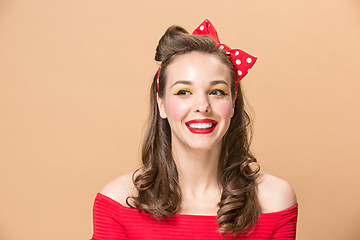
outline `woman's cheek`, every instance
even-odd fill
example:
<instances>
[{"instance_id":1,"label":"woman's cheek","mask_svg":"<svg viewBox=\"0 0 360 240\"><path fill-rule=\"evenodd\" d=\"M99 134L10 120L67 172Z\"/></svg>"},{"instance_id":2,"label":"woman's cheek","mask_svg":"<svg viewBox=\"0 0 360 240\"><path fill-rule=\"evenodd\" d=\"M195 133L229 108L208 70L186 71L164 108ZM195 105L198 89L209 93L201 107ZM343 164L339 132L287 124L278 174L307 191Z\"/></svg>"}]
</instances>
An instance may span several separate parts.
<instances>
[{"instance_id":1,"label":"woman's cheek","mask_svg":"<svg viewBox=\"0 0 360 240\"><path fill-rule=\"evenodd\" d=\"M170 117L173 119L180 119L184 118L184 114L185 116L187 112L188 107L189 109L188 103L173 99L168 99L167 104L166 102L167 113L168 117Z\"/></svg>"},{"instance_id":2,"label":"woman's cheek","mask_svg":"<svg viewBox=\"0 0 360 240\"><path fill-rule=\"evenodd\" d=\"M229 102L224 102L218 103L216 107L217 109L218 114L224 117L231 116L232 116L232 103L231 101Z\"/></svg>"}]
</instances>

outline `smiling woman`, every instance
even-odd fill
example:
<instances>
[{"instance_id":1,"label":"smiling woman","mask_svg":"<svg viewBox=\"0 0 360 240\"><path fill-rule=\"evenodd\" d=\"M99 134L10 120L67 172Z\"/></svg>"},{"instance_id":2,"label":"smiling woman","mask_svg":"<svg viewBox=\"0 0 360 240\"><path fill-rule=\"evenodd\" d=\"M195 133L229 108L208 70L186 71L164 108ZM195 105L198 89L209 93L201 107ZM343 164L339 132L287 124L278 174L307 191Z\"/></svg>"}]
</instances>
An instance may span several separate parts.
<instances>
[{"instance_id":1,"label":"smiling woman","mask_svg":"<svg viewBox=\"0 0 360 240\"><path fill-rule=\"evenodd\" d=\"M228 129L232 117L234 112L234 99L231 95L231 76L229 67L223 63L217 55L196 51L177 56L167 68L165 85L163 89L165 93L162 98L156 97L160 112L160 116L168 121L171 129L171 136L173 153L199 149L213 151L220 153L222 139Z\"/></svg>"},{"instance_id":2,"label":"smiling woman","mask_svg":"<svg viewBox=\"0 0 360 240\"><path fill-rule=\"evenodd\" d=\"M142 151L142 166L136 171L120 177L107 184L96 197L94 208L94 240L107 239L221 239L225 238L238 239L295 239L297 215L297 201L291 186L285 181L260 171L255 158L250 151L250 119L244 108L244 104L240 81L255 62L256 58L238 49L232 50L224 44L219 43L215 29L207 19L191 34L179 26L171 26L160 39L155 58L162 63L154 77L151 89L149 124Z\"/></svg>"}]
</instances>

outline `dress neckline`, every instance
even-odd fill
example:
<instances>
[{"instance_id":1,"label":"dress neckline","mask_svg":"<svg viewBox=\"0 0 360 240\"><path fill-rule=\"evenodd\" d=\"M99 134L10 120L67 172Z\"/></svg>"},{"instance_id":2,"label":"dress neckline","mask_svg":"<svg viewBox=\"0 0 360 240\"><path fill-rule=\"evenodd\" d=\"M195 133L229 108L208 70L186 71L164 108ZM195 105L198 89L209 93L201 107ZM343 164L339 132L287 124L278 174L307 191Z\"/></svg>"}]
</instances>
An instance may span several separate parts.
<instances>
[{"instance_id":1,"label":"dress neckline","mask_svg":"<svg viewBox=\"0 0 360 240\"><path fill-rule=\"evenodd\" d=\"M138 212L139 210L135 208L128 207L123 205L119 202L99 192L97 195L98 196L106 200L111 202L116 205L117 205L121 208L126 209L124 210L134 211ZM297 208L298 207L298 203L296 203L296 204L286 209L280 211L261 213L260 216L266 216L282 214L282 213L291 211ZM174 214L175 217L196 217L211 218L215 218L218 216L214 215L209 215L191 214Z\"/></svg>"}]
</instances>

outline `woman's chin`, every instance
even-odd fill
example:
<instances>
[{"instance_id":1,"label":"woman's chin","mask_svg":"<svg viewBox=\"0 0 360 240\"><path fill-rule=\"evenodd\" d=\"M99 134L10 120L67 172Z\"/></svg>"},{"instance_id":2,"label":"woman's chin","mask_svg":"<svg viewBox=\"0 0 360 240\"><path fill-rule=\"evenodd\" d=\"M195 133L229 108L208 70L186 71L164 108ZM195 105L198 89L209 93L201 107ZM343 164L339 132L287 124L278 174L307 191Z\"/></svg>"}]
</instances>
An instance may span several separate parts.
<instances>
[{"instance_id":1,"label":"woman's chin","mask_svg":"<svg viewBox=\"0 0 360 240\"><path fill-rule=\"evenodd\" d=\"M221 148L221 142L219 143L208 142L202 141L198 141L200 142L192 142L189 144L188 145L189 150L198 151L209 151L213 150L217 148Z\"/></svg>"}]
</instances>

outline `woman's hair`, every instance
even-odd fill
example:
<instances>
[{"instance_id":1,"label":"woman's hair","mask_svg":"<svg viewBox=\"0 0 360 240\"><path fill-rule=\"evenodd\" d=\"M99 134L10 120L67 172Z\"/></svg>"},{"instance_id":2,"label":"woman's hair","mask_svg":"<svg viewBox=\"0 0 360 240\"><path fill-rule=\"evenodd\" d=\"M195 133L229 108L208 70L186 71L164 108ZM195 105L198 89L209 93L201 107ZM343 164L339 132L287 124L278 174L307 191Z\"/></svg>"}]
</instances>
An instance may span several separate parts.
<instances>
[{"instance_id":1,"label":"woman's hair","mask_svg":"<svg viewBox=\"0 0 360 240\"><path fill-rule=\"evenodd\" d=\"M171 130L167 119L162 119L159 113L156 96L157 92L160 98L164 96L167 66L174 60L176 56L194 51L216 55L229 69L232 80L231 92L234 98L236 97L235 88L235 75L233 65L224 51L217 48L215 41L211 37L202 35L192 35L180 26L170 26L160 40L156 50L155 60L161 62L161 70L159 78L159 87L157 91L157 72L152 83L150 95L150 112L147 129L142 148L142 166L133 174L133 181L138 194L127 199L128 205L152 214L159 220L172 216L178 211L181 200L181 191L179 184L177 167L172 156L171 145ZM219 232L226 235L236 235L241 232L250 233L260 213L260 208L257 200L255 180L260 168L253 169L250 163L257 163L250 151L251 133L250 118L244 108L244 100L239 83L234 112L229 128L222 141L222 147L218 167L219 179L223 188L217 214L217 221L219 225ZM128 203L130 198L132 204Z\"/></svg>"}]
</instances>

